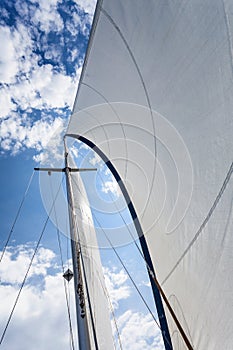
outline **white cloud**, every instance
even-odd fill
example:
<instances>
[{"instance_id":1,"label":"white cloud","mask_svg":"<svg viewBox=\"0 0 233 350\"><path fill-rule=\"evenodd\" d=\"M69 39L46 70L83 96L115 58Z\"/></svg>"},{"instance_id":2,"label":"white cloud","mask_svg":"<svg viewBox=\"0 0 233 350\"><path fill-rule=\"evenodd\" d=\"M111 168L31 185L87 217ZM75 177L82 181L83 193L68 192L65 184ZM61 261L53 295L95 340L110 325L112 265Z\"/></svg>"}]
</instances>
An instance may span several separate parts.
<instances>
[{"instance_id":1,"label":"white cloud","mask_svg":"<svg viewBox=\"0 0 233 350\"><path fill-rule=\"evenodd\" d=\"M129 279L125 271L121 269L105 267L104 272L106 286L114 309L119 315L116 319L118 329L120 333L120 339L124 350L148 350L152 349L163 350L164 348L161 332L155 321L150 314L146 314L141 312L136 312L137 308L136 304L133 311L129 309L125 311L121 306L123 301L132 301L134 297L133 291L129 286ZM114 333L116 341L118 341L113 321L112 326Z\"/></svg>"},{"instance_id":2,"label":"white cloud","mask_svg":"<svg viewBox=\"0 0 233 350\"><path fill-rule=\"evenodd\" d=\"M61 119L59 116L57 121L52 120L49 115L43 117L41 121L30 120L32 109L44 111L53 109L57 111L65 107L71 108L74 100L79 78L81 71L81 66L77 67L77 75L72 77L61 71L55 71L52 65L38 65L39 56L34 53L35 43L32 39L30 29L18 21L16 27L9 28L5 26L1 27L0 36L1 45L0 60L0 79L2 84L0 91L1 146L4 151L10 151L14 154L23 149L28 148L35 148L36 151L43 149L51 135L52 129L56 130L61 124ZM58 1L41 1L39 5L39 9L43 9L46 14L50 13L56 23L60 24L53 12L54 12ZM33 12L24 4L21 11L25 16ZM49 51L50 55L56 56L56 48ZM40 160L46 156L36 154L35 159ZM17 113L20 108L21 112ZM46 22L46 15L44 19Z\"/></svg>"},{"instance_id":3,"label":"white cloud","mask_svg":"<svg viewBox=\"0 0 233 350\"><path fill-rule=\"evenodd\" d=\"M76 158L78 158L79 152L78 148L74 147L76 146L74 144L71 148L70 146L70 149L69 149L72 155Z\"/></svg>"},{"instance_id":4,"label":"white cloud","mask_svg":"<svg viewBox=\"0 0 233 350\"><path fill-rule=\"evenodd\" d=\"M49 0L51 1L43 0L38 1L40 2L34 1L32 2L36 2L40 5L39 6L36 10L32 19L33 22L40 27L40 29L46 32L54 31L58 31L57 32L62 30L64 25L62 19L59 14L57 10L57 4L61 1L57 0Z\"/></svg>"},{"instance_id":5,"label":"white cloud","mask_svg":"<svg viewBox=\"0 0 233 350\"><path fill-rule=\"evenodd\" d=\"M120 335L123 347L126 350L148 350L152 349L163 350L164 348L160 330L150 315L146 315L128 310L118 318L118 324L120 331Z\"/></svg>"},{"instance_id":6,"label":"white cloud","mask_svg":"<svg viewBox=\"0 0 233 350\"><path fill-rule=\"evenodd\" d=\"M118 184L117 183L114 179L113 179L109 181L105 181L102 185L101 191L105 193L109 193L109 192L113 194L117 197L119 197L120 193Z\"/></svg>"},{"instance_id":7,"label":"white cloud","mask_svg":"<svg viewBox=\"0 0 233 350\"><path fill-rule=\"evenodd\" d=\"M45 142L42 146L42 152L41 152L37 155L33 157L34 160L43 164L48 164L46 165L54 166L58 163L59 163L64 160L63 138L66 126L66 121L60 118L56 118L53 123L50 124L48 128L48 133L47 131L44 143ZM36 131L35 134L36 136Z\"/></svg>"},{"instance_id":8,"label":"white cloud","mask_svg":"<svg viewBox=\"0 0 233 350\"><path fill-rule=\"evenodd\" d=\"M18 71L18 65L16 57L15 59L16 53L15 48L12 41L12 35L10 29L6 27L2 27L0 33L1 50L0 51L0 81L3 82L9 83L14 79L16 74Z\"/></svg>"},{"instance_id":9,"label":"white cloud","mask_svg":"<svg viewBox=\"0 0 233 350\"><path fill-rule=\"evenodd\" d=\"M75 0L75 1L84 11L92 16L94 15L94 13L96 5L96 0Z\"/></svg>"},{"instance_id":10,"label":"white cloud","mask_svg":"<svg viewBox=\"0 0 233 350\"><path fill-rule=\"evenodd\" d=\"M102 159L99 157L97 153L94 153L92 157L91 157L89 161L91 165L92 164L93 166L100 165L102 163ZM85 148L85 146L82 146L82 148ZM88 150L88 147L87 148Z\"/></svg>"},{"instance_id":11,"label":"white cloud","mask_svg":"<svg viewBox=\"0 0 233 350\"><path fill-rule=\"evenodd\" d=\"M17 82L17 76L20 74L28 75L30 70L34 65L36 61L36 55L32 51L32 42L28 31L26 27L22 24L18 24L17 29L11 29L5 26L1 26L0 35L1 48L0 55L0 79L1 83L10 84Z\"/></svg>"},{"instance_id":12,"label":"white cloud","mask_svg":"<svg viewBox=\"0 0 233 350\"><path fill-rule=\"evenodd\" d=\"M122 300L127 299L130 295L131 294L129 285L126 282L128 281L128 277L125 272L124 270L119 270L121 271L117 272L109 268L105 267L104 270L104 274L106 287L110 296L111 301L114 308L116 310L119 306L119 302Z\"/></svg>"},{"instance_id":13,"label":"white cloud","mask_svg":"<svg viewBox=\"0 0 233 350\"><path fill-rule=\"evenodd\" d=\"M74 100L79 77L81 72L80 66L75 77L70 77L61 72L54 72L53 66L49 65L39 66L37 63L38 58L32 51L33 46L32 41L26 29L23 25L18 25L17 30L11 30L6 27L2 27L0 33L1 48L0 55L0 80L4 87L0 89L1 113L1 117L8 115L12 109L14 110L16 106L12 101L12 98L19 107L24 110L31 107L40 109L45 108L62 108L66 106L71 106Z\"/></svg>"},{"instance_id":14,"label":"white cloud","mask_svg":"<svg viewBox=\"0 0 233 350\"><path fill-rule=\"evenodd\" d=\"M69 77L62 73L54 73L52 65L38 66L34 54L31 53L32 47L31 40L25 28L19 25L17 30L10 31L9 28L4 27L0 35L5 35L6 40L3 40L3 49L0 54L0 75L3 85L0 89L1 123L1 146L3 150L7 151L11 150L13 154L24 148L33 148L40 152L48 143L54 133L56 133L58 128L64 127L64 121L59 117L55 121L48 115L43 117L43 113L40 121L31 121L29 114L33 108L42 110L55 109L70 107L74 100L77 85L81 69L78 69L76 78ZM35 160L41 160L46 156L41 154L35 156ZM18 107L27 113L15 113ZM28 60L22 59L23 54L27 56ZM4 52L8 53L8 57L4 57Z\"/></svg>"},{"instance_id":15,"label":"white cloud","mask_svg":"<svg viewBox=\"0 0 233 350\"><path fill-rule=\"evenodd\" d=\"M10 94L8 93L6 88L4 86L1 90L0 88L0 106L1 110L0 119L5 116L9 114L13 109L14 111L15 106L12 101L11 98Z\"/></svg>"},{"instance_id":16,"label":"white cloud","mask_svg":"<svg viewBox=\"0 0 233 350\"><path fill-rule=\"evenodd\" d=\"M48 160L49 155L59 159L59 150L62 145L62 134L64 134L65 124L66 126L64 119L58 117L55 119L41 119L35 122L31 125L30 120L24 119L23 115L21 119L16 113L9 118L3 120L0 126L1 136L1 147L5 150L11 150L14 155L21 149L26 147L27 148L35 149L38 151L44 151L39 155L35 156L35 160L38 161L45 160L46 156Z\"/></svg>"},{"instance_id":17,"label":"white cloud","mask_svg":"<svg viewBox=\"0 0 233 350\"><path fill-rule=\"evenodd\" d=\"M36 66L31 74L30 79L21 79L20 83L12 85L7 89L5 87L5 96L7 92L15 102L24 110L31 108L43 109L44 108L62 108L66 106L70 107L74 100L79 77L79 75L74 78L65 75L61 73L54 73L51 65L40 66L36 65Z\"/></svg>"},{"instance_id":18,"label":"white cloud","mask_svg":"<svg viewBox=\"0 0 233 350\"><path fill-rule=\"evenodd\" d=\"M29 245L20 245L16 247L10 247L5 251L3 263L0 264L0 269L1 283L15 284L21 283L24 275L29 265L34 249ZM51 250L40 247L34 260L33 266L31 269L29 276L41 275L45 276L47 272L48 268L52 267L52 262L56 255Z\"/></svg>"},{"instance_id":19,"label":"white cloud","mask_svg":"<svg viewBox=\"0 0 233 350\"><path fill-rule=\"evenodd\" d=\"M6 83L8 84L16 82L17 75L21 72L27 74L29 69L28 60L30 60L30 68L33 63L32 61L34 56L32 52L31 40L27 30L23 25L19 25L17 30L12 30L8 27L4 26L1 27L0 36L1 45L0 58L0 79L1 83Z\"/></svg>"},{"instance_id":20,"label":"white cloud","mask_svg":"<svg viewBox=\"0 0 233 350\"><path fill-rule=\"evenodd\" d=\"M50 349L56 349L61 350L65 348L69 348L69 330L67 313L63 281L61 270L53 275L49 274L49 268L53 267L55 255L53 251L41 247L36 256L30 275L31 279L39 275L43 282L43 286L39 288L36 284L27 283L22 292L11 322L8 328L2 345L2 349L13 349L22 350L34 348L39 350ZM0 325L1 329L5 329L4 328L19 289L19 283L21 283L32 253L30 246L20 246L8 249L0 265L1 273L0 298L5 301L0 306L0 312L1 316ZM76 332L76 322L74 314L73 286L71 282L71 305L73 325L74 332ZM59 337L53 334L63 334Z\"/></svg>"},{"instance_id":21,"label":"white cloud","mask_svg":"<svg viewBox=\"0 0 233 350\"><path fill-rule=\"evenodd\" d=\"M67 106L71 106L74 100L77 86L77 77L74 81L71 77L60 74L53 74L51 67L49 68L45 67L45 72L38 72L38 75L36 77L32 77L32 85L35 78L35 85L37 89L40 82L40 88L39 93L40 91L41 99L51 108L61 108ZM46 80L46 84L45 84L43 80ZM47 78L45 78L47 73Z\"/></svg>"},{"instance_id":22,"label":"white cloud","mask_svg":"<svg viewBox=\"0 0 233 350\"><path fill-rule=\"evenodd\" d=\"M65 348L69 348L69 331L64 289L61 268L56 264L57 258L53 251L41 246L38 251L31 269L29 278L22 292L11 322L7 331L2 347L3 349L15 349L17 343L17 350L21 350L30 349L32 346L38 350L53 349L61 350ZM121 311L120 307L120 303L131 297L131 290L128 284L128 278L124 270L115 268L104 268L105 280L109 293L118 315L117 322L122 344L125 350L144 350L155 349L160 350L164 349L159 329L150 315L130 310L125 311ZM5 302L0 304L0 326L3 330L6 323L13 305L19 289L19 285L22 281L33 252L32 244L21 245L8 248L0 265L1 282L0 287L0 298ZM76 322L74 314L74 306L73 283L67 285L70 287L72 318L73 329L76 335ZM61 337L54 336L54 334L62 334Z\"/></svg>"},{"instance_id":23,"label":"white cloud","mask_svg":"<svg viewBox=\"0 0 233 350\"><path fill-rule=\"evenodd\" d=\"M33 0L27 3L16 0L15 5L18 15L15 19L15 25L11 27L1 26L0 35L1 48L0 57L0 79L1 83L0 92L0 114L1 142L2 152L9 151L14 154L26 148L33 148L37 151L41 152L50 137L52 128L57 128L62 123L58 113L64 108L71 108L74 101L79 79L81 73L82 57L77 46L67 48L67 61L74 61L76 74L67 75L66 65L62 60L62 50L64 50L64 38L63 33L65 20L67 22L67 26L75 36L80 32L86 35L89 30L87 25L92 21L88 16L79 15L75 10L71 14L71 19L62 19L58 11L61 0L39 0ZM79 5L87 13L92 14L95 6L95 1L84 1ZM60 43L48 44L48 34L52 32L61 34ZM42 52L45 58L55 60L59 65L59 69L49 64L43 64ZM43 161L48 158L47 151L33 156L36 161ZM37 122L38 114L33 116L33 110L45 111L42 122ZM58 116L58 122L54 121L46 112L53 109ZM46 31L43 35L39 35L39 29ZM54 153L54 146L52 152Z\"/></svg>"}]
</instances>

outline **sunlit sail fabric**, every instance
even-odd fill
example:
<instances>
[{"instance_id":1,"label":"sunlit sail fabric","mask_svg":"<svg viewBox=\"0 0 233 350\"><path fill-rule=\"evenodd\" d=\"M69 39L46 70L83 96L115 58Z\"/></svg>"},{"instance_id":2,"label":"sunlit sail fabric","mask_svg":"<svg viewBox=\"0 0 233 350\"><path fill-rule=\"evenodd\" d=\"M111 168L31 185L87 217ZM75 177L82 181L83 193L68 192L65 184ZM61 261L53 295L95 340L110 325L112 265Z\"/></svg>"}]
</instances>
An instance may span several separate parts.
<instances>
[{"instance_id":1,"label":"sunlit sail fabric","mask_svg":"<svg viewBox=\"0 0 233 350\"><path fill-rule=\"evenodd\" d=\"M158 278L187 335L195 349L231 349L233 341L233 264L232 205L233 87L233 4L231 0L179 0L169 1L165 0L149 1L102 0L98 2L88 50L72 115L67 133L83 139L103 152L118 172L128 191L144 233ZM166 309L174 349L185 349L184 343Z\"/></svg>"},{"instance_id":2,"label":"sunlit sail fabric","mask_svg":"<svg viewBox=\"0 0 233 350\"><path fill-rule=\"evenodd\" d=\"M85 298L86 315L88 322L91 349L101 349L108 350L114 349L112 332L110 320L110 315L108 307L108 302L99 251L98 252L97 245L96 235L94 227L93 221L89 204L84 186L80 176L78 173L71 173L71 180L74 199L74 208L78 231L78 240L81 246L82 258L81 262L83 266L83 283Z\"/></svg>"}]
</instances>

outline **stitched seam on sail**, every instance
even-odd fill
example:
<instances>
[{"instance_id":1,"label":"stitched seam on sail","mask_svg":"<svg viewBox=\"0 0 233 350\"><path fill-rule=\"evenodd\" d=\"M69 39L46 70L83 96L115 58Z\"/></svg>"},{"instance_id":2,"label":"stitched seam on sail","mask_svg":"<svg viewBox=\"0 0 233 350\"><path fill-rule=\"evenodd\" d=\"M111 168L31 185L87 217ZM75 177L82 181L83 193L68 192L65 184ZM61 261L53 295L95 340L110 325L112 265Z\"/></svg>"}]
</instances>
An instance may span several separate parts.
<instances>
[{"instance_id":1,"label":"stitched seam on sail","mask_svg":"<svg viewBox=\"0 0 233 350\"><path fill-rule=\"evenodd\" d=\"M161 285L163 285L170 277L176 269L198 238L202 232L204 228L210 219L220 200L230 180L233 170L233 162L232 162L229 170L225 178L222 186L216 198L207 215L200 227L191 241L188 246L183 253L174 266L170 272L162 282Z\"/></svg>"},{"instance_id":2,"label":"stitched seam on sail","mask_svg":"<svg viewBox=\"0 0 233 350\"><path fill-rule=\"evenodd\" d=\"M155 157L156 159L157 151L156 143L155 128L155 124L153 116L152 109L150 101L149 94L147 90L146 85L141 72L138 65L134 55L120 29L114 21L112 17L102 8L101 10L102 12L114 27L119 34L123 41L125 45L134 64L140 78L145 94L150 112L152 125L153 129L154 147ZM152 181L152 188L155 181L156 163L156 161L153 166ZM150 192L146 203L145 206L144 211L141 216L142 219L143 217L149 202L152 192Z\"/></svg>"}]
</instances>

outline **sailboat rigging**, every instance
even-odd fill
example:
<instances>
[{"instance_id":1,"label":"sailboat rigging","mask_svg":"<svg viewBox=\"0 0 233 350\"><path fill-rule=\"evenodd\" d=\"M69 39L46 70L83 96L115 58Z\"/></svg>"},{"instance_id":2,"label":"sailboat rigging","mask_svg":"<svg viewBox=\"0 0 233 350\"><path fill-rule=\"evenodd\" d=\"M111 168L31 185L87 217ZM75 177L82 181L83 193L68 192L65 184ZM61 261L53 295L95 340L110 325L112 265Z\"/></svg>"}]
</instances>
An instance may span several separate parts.
<instances>
[{"instance_id":1,"label":"sailboat rigging","mask_svg":"<svg viewBox=\"0 0 233 350\"><path fill-rule=\"evenodd\" d=\"M102 268L93 221L98 222L91 210L85 187L79 173L97 169L77 168L69 152L68 142L79 141L100 157L115 179L123 196L137 235L135 244L147 269L155 302L165 350L215 350L232 348L233 334L233 298L231 292L233 288L233 260L232 209L233 89L233 3L229 0L197 0L193 1L177 0L140 1L110 0L98 0L77 93L65 137L65 168L35 168L40 171L64 173L66 178L73 271L63 275L69 279L74 275L79 345L79 350L110 350L114 348ZM125 244L114 236L114 244L104 231L105 240L116 254L115 246Z\"/></svg>"},{"instance_id":2,"label":"sailboat rigging","mask_svg":"<svg viewBox=\"0 0 233 350\"><path fill-rule=\"evenodd\" d=\"M154 270L165 294L184 331L187 343L163 302L173 349L207 349L231 348L231 332L225 327L232 321L232 298L228 292L232 287L232 279L227 277L232 273L232 256L229 250L232 245L231 225L232 179L232 131L233 83L232 2L225 0L189 1L149 1L145 4L140 1L131 2L108 0L102 0L97 3L89 44L69 125L67 135L84 142L100 155L115 177L124 195L139 237L143 237L148 254L145 259ZM212 312L216 315L215 319L209 319ZM219 286L223 297L219 300ZM224 318L221 324L215 320Z\"/></svg>"}]
</instances>

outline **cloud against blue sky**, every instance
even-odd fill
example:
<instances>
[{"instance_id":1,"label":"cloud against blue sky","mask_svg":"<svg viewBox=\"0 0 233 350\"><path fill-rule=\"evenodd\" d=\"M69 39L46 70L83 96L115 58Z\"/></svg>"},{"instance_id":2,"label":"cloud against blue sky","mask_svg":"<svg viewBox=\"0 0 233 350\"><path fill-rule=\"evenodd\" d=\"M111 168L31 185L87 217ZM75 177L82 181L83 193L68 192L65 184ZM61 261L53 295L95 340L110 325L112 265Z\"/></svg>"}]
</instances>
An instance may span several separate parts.
<instances>
[{"instance_id":1,"label":"cloud against blue sky","mask_svg":"<svg viewBox=\"0 0 233 350\"><path fill-rule=\"evenodd\" d=\"M86 48L95 6L95 1L85 0L81 1L43 0L38 1L4 0L0 2L0 40L1 44L0 59L0 103L1 151L15 154L21 150L27 148L34 148L37 152L44 148L46 142L51 136L51 131L58 130L60 133L64 129L65 121L69 115L74 100Z\"/></svg>"},{"instance_id":2,"label":"cloud against blue sky","mask_svg":"<svg viewBox=\"0 0 233 350\"><path fill-rule=\"evenodd\" d=\"M37 255L30 271L29 276L18 303L3 343L3 349L15 349L17 343L17 350L31 349L32 346L38 350L51 349L70 349L69 344L70 340L69 336L68 317L61 268L59 259L51 249L40 247ZM140 311L136 311L132 308L127 310L124 308L120 310L123 302L128 301L133 291L129 283L129 278L124 270L114 267L104 267L105 281L115 313L120 315L117 318L117 323L121 336L122 345L124 350L136 350L163 349L161 335L151 316ZM1 313L0 328L3 330L11 308L14 302L26 270L30 261L33 250L31 244L29 244L8 247L4 259L4 264L0 264L0 271L1 279L0 290L1 300L5 300L1 305ZM73 287L72 283L66 283L70 297L70 309L72 317L72 322L75 339L75 344L77 344L76 324L74 308L74 302ZM112 327L118 349L120 348L117 341L115 324L112 321ZM65 261L65 270L71 263L71 261Z\"/></svg>"}]
</instances>

